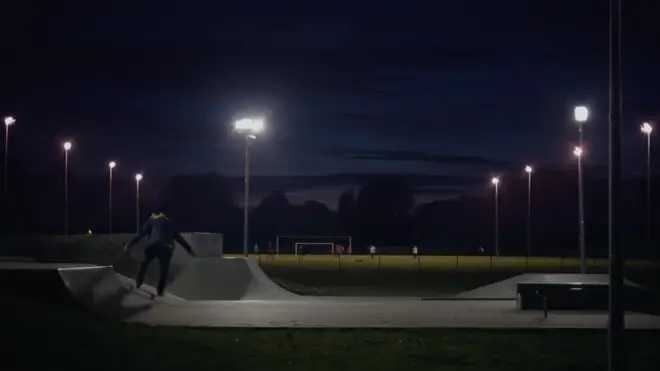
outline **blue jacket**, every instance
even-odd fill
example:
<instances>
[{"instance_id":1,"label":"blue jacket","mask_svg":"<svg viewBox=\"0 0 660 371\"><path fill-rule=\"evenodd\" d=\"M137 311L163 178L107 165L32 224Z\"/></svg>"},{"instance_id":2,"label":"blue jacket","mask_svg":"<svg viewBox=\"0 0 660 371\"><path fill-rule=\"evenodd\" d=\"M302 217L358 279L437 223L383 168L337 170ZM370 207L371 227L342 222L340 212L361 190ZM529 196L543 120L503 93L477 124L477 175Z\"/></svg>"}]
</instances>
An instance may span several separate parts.
<instances>
[{"instance_id":1,"label":"blue jacket","mask_svg":"<svg viewBox=\"0 0 660 371\"><path fill-rule=\"evenodd\" d=\"M170 220L164 214L154 214L143 226L140 231L139 234L130 241L127 246L129 248L142 239L148 236L147 242L148 246L157 244L167 246L174 248L174 241L178 242L184 248L191 254L193 253L190 245L182 236L178 230Z\"/></svg>"}]
</instances>

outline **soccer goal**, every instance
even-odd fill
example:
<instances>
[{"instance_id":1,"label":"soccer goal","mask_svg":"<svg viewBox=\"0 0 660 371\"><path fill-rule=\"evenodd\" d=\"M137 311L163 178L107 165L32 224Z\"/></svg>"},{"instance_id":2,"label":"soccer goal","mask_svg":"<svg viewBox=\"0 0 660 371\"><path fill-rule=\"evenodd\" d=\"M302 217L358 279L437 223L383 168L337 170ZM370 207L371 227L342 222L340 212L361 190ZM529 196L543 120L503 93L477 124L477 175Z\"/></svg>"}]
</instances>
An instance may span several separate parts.
<instances>
[{"instance_id":1,"label":"soccer goal","mask_svg":"<svg viewBox=\"0 0 660 371\"><path fill-rule=\"evenodd\" d=\"M350 254L351 252L352 238L349 236L278 236L276 242L276 254L333 254L336 245L342 245L345 249L345 253Z\"/></svg>"},{"instance_id":2,"label":"soccer goal","mask_svg":"<svg viewBox=\"0 0 660 371\"><path fill-rule=\"evenodd\" d=\"M334 248L334 243L330 242L296 242L294 246L296 255L315 254L333 254Z\"/></svg>"}]
</instances>

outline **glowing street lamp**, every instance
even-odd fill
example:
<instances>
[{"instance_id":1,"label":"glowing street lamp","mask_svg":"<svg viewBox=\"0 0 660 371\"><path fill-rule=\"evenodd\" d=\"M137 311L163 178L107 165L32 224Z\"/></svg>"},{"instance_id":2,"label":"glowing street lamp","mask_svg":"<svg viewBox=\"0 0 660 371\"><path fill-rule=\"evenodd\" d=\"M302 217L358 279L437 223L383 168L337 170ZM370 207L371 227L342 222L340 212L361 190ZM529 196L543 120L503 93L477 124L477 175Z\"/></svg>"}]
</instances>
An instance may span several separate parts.
<instances>
[{"instance_id":1,"label":"glowing street lamp","mask_svg":"<svg viewBox=\"0 0 660 371\"><path fill-rule=\"evenodd\" d=\"M69 152L72 148L72 144L69 140L63 143L63 147L65 155L64 173L64 231L65 235L68 235L68 156Z\"/></svg>"},{"instance_id":2,"label":"glowing street lamp","mask_svg":"<svg viewBox=\"0 0 660 371\"><path fill-rule=\"evenodd\" d=\"M109 178L108 201L108 211L109 223L109 227L108 231L109 235L112 235L112 223L113 219L112 198L112 191L113 175L113 171L117 164L115 161L111 161L108 163L109 173Z\"/></svg>"},{"instance_id":3,"label":"glowing street lamp","mask_svg":"<svg viewBox=\"0 0 660 371\"><path fill-rule=\"evenodd\" d=\"M587 107L585 106L576 106L574 109L574 118L578 123L582 123L587 121L589 117L589 111Z\"/></svg>"},{"instance_id":4,"label":"glowing street lamp","mask_svg":"<svg viewBox=\"0 0 660 371\"><path fill-rule=\"evenodd\" d=\"M573 151L573 154L577 157L578 179L578 201L579 223L579 239L580 261L580 269L582 274L586 274L586 254L585 243L584 208L583 174L582 169L582 163L581 159L583 154L583 150L581 146L576 146Z\"/></svg>"},{"instance_id":5,"label":"glowing street lamp","mask_svg":"<svg viewBox=\"0 0 660 371\"><path fill-rule=\"evenodd\" d=\"M234 128L237 133L245 136L245 157L244 180L244 219L243 248L244 256L248 257L248 226L249 220L248 216L249 200L249 179L250 175L249 158L249 147L250 141L256 139L257 135L263 131L265 127L264 120L261 118L246 118L235 121Z\"/></svg>"},{"instance_id":6,"label":"glowing street lamp","mask_svg":"<svg viewBox=\"0 0 660 371\"><path fill-rule=\"evenodd\" d=\"M500 181L499 177L493 177L490 182L494 185L495 193L495 251L497 256L499 256L499 185Z\"/></svg>"},{"instance_id":7,"label":"glowing street lamp","mask_svg":"<svg viewBox=\"0 0 660 371\"><path fill-rule=\"evenodd\" d=\"M650 140L653 129L652 125L648 122L644 122L640 128L641 132L646 135L647 143L647 183L646 222L647 226L646 231L646 238L647 250L649 255L649 259L653 258L652 254L651 241L651 144Z\"/></svg>"},{"instance_id":8,"label":"glowing street lamp","mask_svg":"<svg viewBox=\"0 0 660 371\"><path fill-rule=\"evenodd\" d=\"M579 143L578 145L581 149L583 146L583 132L582 128L584 123L588 120L589 116L589 109L585 106L576 106L574 109L574 120L578 123L579 137Z\"/></svg>"},{"instance_id":9,"label":"glowing street lamp","mask_svg":"<svg viewBox=\"0 0 660 371\"><path fill-rule=\"evenodd\" d=\"M527 196L528 194L527 211L527 252L527 256L530 257L531 255L531 199L532 179L533 167L530 165L526 165L524 169L528 176L528 189Z\"/></svg>"},{"instance_id":10,"label":"glowing street lamp","mask_svg":"<svg viewBox=\"0 0 660 371\"><path fill-rule=\"evenodd\" d=\"M16 120L12 116L8 116L4 118L5 130L5 140L4 163L4 190L5 208L8 208L8 151L9 131L9 127L15 124Z\"/></svg>"},{"instance_id":11,"label":"glowing street lamp","mask_svg":"<svg viewBox=\"0 0 660 371\"><path fill-rule=\"evenodd\" d=\"M136 185L136 229L139 233L140 229L140 183L143 178L143 174L139 173L135 175Z\"/></svg>"},{"instance_id":12,"label":"glowing street lamp","mask_svg":"<svg viewBox=\"0 0 660 371\"><path fill-rule=\"evenodd\" d=\"M576 106L574 109L574 120L578 123L579 137L579 144L574 151L574 155L578 158L578 166L579 198L580 241L579 245L581 257L581 273L586 273L586 257L584 229L584 211L583 188L582 166L581 161L583 142L583 125L589 118L589 109L585 106Z\"/></svg>"}]
</instances>

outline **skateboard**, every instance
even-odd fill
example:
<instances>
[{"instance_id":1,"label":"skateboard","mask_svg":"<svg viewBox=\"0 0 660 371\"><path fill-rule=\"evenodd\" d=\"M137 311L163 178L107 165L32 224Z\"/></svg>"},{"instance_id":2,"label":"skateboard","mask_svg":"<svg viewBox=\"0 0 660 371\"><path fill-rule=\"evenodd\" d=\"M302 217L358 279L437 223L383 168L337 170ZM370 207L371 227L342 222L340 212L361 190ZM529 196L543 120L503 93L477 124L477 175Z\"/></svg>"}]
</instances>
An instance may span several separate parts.
<instances>
[{"instance_id":1,"label":"skateboard","mask_svg":"<svg viewBox=\"0 0 660 371\"><path fill-rule=\"evenodd\" d=\"M129 291L134 291L140 294L141 295L147 295L149 300L153 300L157 297L156 294L142 288L139 288L135 286L130 286Z\"/></svg>"}]
</instances>

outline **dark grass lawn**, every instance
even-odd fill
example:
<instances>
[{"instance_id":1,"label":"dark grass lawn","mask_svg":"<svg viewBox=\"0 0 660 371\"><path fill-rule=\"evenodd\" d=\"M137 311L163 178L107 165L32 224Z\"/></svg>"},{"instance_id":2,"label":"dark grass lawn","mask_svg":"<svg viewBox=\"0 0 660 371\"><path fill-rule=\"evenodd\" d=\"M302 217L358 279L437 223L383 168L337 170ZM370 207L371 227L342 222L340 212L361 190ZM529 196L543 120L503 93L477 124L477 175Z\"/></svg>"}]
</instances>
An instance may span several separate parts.
<instances>
[{"instance_id":1,"label":"dark grass lawn","mask_svg":"<svg viewBox=\"0 0 660 371\"><path fill-rule=\"evenodd\" d=\"M289 290L300 294L330 296L448 296L500 281L522 273L518 272L490 271L440 271L380 270L338 270L273 267L263 266L264 270L275 282ZM660 287L660 273L656 270L635 271L627 270L626 277L641 285L656 288Z\"/></svg>"},{"instance_id":2,"label":"dark grass lawn","mask_svg":"<svg viewBox=\"0 0 660 371\"><path fill-rule=\"evenodd\" d=\"M516 274L503 272L472 272L424 271L420 272L395 270L318 270L263 267L267 274L277 283L293 292L310 295L351 296L441 296L454 294L505 279Z\"/></svg>"},{"instance_id":3,"label":"dark grass lawn","mask_svg":"<svg viewBox=\"0 0 660 371\"><path fill-rule=\"evenodd\" d=\"M2 316L3 355L0 365L1 370L163 370L289 370L344 370L536 370L606 370L606 331L551 330L538 331L446 330L439 329L417 330L365 330L303 330L157 328L125 324L93 318L88 314L51 306L39 306L25 302L3 301L4 308L10 310ZM636 331L626 333L627 362L629 371L656 370L660 357L657 347L658 333Z\"/></svg>"}]
</instances>

